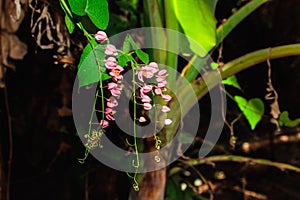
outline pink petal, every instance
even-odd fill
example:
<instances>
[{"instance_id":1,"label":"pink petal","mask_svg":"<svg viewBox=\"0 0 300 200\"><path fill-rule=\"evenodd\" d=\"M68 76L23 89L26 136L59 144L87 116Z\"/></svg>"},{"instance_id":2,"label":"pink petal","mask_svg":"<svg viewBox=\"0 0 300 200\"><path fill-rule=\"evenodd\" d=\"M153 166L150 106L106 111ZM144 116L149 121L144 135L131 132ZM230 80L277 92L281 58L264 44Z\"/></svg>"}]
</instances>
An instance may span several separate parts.
<instances>
[{"instance_id":1,"label":"pink petal","mask_svg":"<svg viewBox=\"0 0 300 200\"><path fill-rule=\"evenodd\" d=\"M156 88L155 90L155 94L160 95L162 94L162 92L161 88Z\"/></svg>"},{"instance_id":2,"label":"pink petal","mask_svg":"<svg viewBox=\"0 0 300 200\"><path fill-rule=\"evenodd\" d=\"M145 116L144 118L143 116L139 118L139 122L146 122Z\"/></svg>"},{"instance_id":3,"label":"pink petal","mask_svg":"<svg viewBox=\"0 0 300 200\"><path fill-rule=\"evenodd\" d=\"M106 55L111 56L117 56L117 50L115 46L111 44L109 44L106 46L105 53Z\"/></svg>"},{"instance_id":4,"label":"pink petal","mask_svg":"<svg viewBox=\"0 0 300 200\"><path fill-rule=\"evenodd\" d=\"M116 88L117 88L117 84L113 82L109 82L111 83L108 83L108 89L110 90Z\"/></svg>"},{"instance_id":5,"label":"pink petal","mask_svg":"<svg viewBox=\"0 0 300 200\"><path fill-rule=\"evenodd\" d=\"M166 80L162 80L160 83L159 81L157 86L161 88L165 87L167 83L167 81Z\"/></svg>"},{"instance_id":6,"label":"pink petal","mask_svg":"<svg viewBox=\"0 0 300 200\"><path fill-rule=\"evenodd\" d=\"M158 76L164 76L164 77L168 75L167 72L168 71L164 69L158 72Z\"/></svg>"},{"instance_id":7,"label":"pink petal","mask_svg":"<svg viewBox=\"0 0 300 200\"><path fill-rule=\"evenodd\" d=\"M167 95L163 94L161 95L164 101L168 102L173 98L169 95Z\"/></svg>"},{"instance_id":8,"label":"pink petal","mask_svg":"<svg viewBox=\"0 0 300 200\"><path fill-rule=\"evenodd\" d=\"M106 117L108 120L114 121L116 119L111 115L107 114Z\"/></svg>"},{"instance_id":9,"label":"pink petal","mask_svg":"<svg viewBox=\"0 0 300 200\"><path fill-rule=\"evenodd\" d=\"M138 74L138 79L142 82L144 82L142 72L140 70Z\"/></svg>"},{"instance_id":10,"label":"pink petal","mask_svg":"<svg viewBox=\"0 0 300 200\"><path fill-rule=\"evenodd\" d=\"M152 107L153 106L149 103L144 103L143 105L145 110L150 110Z\"/></svg>"},{"instance_id":11,"label":"pink petal","mask_svg":"<svg viewBox=\"0 0 300 200\"><path fill-rule=\"evenodd\" d=\"M165 119L165 125L169 125L173 122L172 121L171 119Z\"/></svg>"},{"instance_id":12,"label":"pink petal","mask_svg":"<svg viewBox=\"0 0 300 200\"><path fill-rule=\"evenodd\" d=\"M153 73L157 73L155 72L159 71L157 63L153 62L149 63L148 67L152 72Z\"/></svg>"},{"instance_id":13,"label":"pink petal","mask_svg":"<svg viewBox=\"0 0 300 200\"><path fill-rule=\"evenodd\" d=\"M142 94L143 93L147 93L151 91L152 91L153 86L151 85L149 85L145 84L141 89Z\"/></svg>"},{"instance_id":14,"label":"pink petal","mask_svg":"<svg viewBox=\"0 0 300 200\"><path fill-rule=\"evenodd\" d=\"M95 40L96 38L97 42L101 42L99 43L105 42L108 38L107 39L107 34L103 31L98 31L95 35Z\"/></svg>"},{"instance_id":15,"label":"pink petal","mask_svg":"<svg viewBox=\"0 0 300 200\"><path fill-rule=\"evenodd\" d=\"M142 99L141 101L144 103L150 103L151 102L151 98L147 95L143 95L142 97L141 95Z\"/></svg>"},{"instance_id":16,"label":"pink petal","mask_svg":"<svg viewBox=\"0 0 300 200\"><path fill-rule=\"evenodd\" d=\"M162 112L166 112L164 113L169 112L170 112L171 109L167 106L163 106L162 108Z\"/></svg>"},{"instance_id":17,"label":"pink petal","mask_svg":"<svg viewBox=\"0 0 300 200\"><path fill-rule=\"evenodd\" d=\"M105 60L105 65L107 69L114 69L117 65L117 63L116 58L112 57L110 57Z\"/></svg>"},{"instance_id":18,"label":"pink petal","mask_svg":"<svg viewBox=\"0 0 300 200\"><path fill-rule=\"evenodd\" d=\"M118 106L118 102L117 101L114 97L110 97L107 102L107 106L111 108Z\"/></svg>"},{"instance_id":19,"label":"pink petal","mask_svg":"<svg viewBox=\"0 0 300 200\"><path fill-rule=\"evenodd\" d=\"M100 126L103 128L105 128L109 126L109 122L105 120L101 120L100 122Z\"/></svg>"}]
</instances>

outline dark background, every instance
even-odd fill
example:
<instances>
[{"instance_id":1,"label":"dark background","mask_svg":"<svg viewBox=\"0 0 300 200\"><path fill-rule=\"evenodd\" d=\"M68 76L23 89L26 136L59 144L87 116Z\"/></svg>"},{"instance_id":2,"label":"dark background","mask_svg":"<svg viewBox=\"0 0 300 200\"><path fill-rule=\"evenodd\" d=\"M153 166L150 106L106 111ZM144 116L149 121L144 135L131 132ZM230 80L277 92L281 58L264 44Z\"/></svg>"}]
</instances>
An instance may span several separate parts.
<instances>
[{"instance_id":1,"label":"dark background","mask_svg":"<svg viewBox=\"0 0 300 200\"><path fill-rule=\"evenodd\" d=\"M29 24L30 14L29 12L17 34L27 43L29 51L24 60L17 62L17 71L8 71L6 79L10 111L12 117L13 133L13 155L11 185L11 199L84 199L88 190L90 199L126 199L130 186L125 174L104 166L90 156L84 165L78 163L77 159L83 156L84 148L76 134L73 124L72 117L60 117L56 110L63 106L63 95L71 95L73 81L76 74L75 70L54 64L54 50L40 50L31 36ZM300 42L300 2L296 0L289 0L285 1L273 0L254 12L236 28L223 43L223 61L226 62L252 51L274 46ZM265 195L270 199L300 199L300 175L295 173L262 166L249 166L242 164L224 163L213 166L203 166L198 169L217 186L215 199L243 199L243 193L235 188L246 180L247 184L247 190ZM272 144L275 127L270 124L268 101L266 105L265 116L253 133L243 118L236 125L235 131L239 141L235 150L228 150L235 154L268 159L300 166L300 141L294 141L284 143ZM290 57L271 61L273 84L279 95L279 103L282 111L287 110L292 118L299 117L300 57ZM264 99L267 79L267 64L263 63L237 74L244 95L247 99L257 97ZM4 90L0 91L1 102L0 123L1 121L0 140L4 160L7 160L8 142L7 111L4 104ZM231 14L232 8L237 7L244 2L220 0L216 11L216 15L219 22ZM247 153L242 150L241 146L244 141L254 142L261 141L270 141L251 152ZM228 130L225 129L219 143L227 148L228 144ZM225 180L216 180L213 173L219 170L224 171L227 176ZM295 135L300 129L293 128L284 130L286 135ZM122 12L112 3L109 8L115 13ZM237 112L235 105L229 100L230 112ZM52 13L59 9L58 5L52 5ZM252 196L247 199L257 199Z\"/></svg>"}]
</instances>

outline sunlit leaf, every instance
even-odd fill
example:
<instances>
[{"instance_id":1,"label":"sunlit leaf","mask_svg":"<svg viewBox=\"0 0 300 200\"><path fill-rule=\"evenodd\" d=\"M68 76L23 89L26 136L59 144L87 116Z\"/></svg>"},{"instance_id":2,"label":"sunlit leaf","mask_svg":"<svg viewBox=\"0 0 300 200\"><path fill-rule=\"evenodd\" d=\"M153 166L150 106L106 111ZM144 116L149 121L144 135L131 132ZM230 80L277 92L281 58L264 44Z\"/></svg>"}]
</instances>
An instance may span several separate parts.
<instances>
[{"instance_id":1,"label":"sunlit leaf","mask_svg":"<svg viewBox=\"0 0 300 200\"><path fill-rule=\"evenodd\" d=\"M93 83L100 81L100 73L102 76L102 81L106 80L112 77L106 73L106 69L104 66L104 62L105 56L104 52L105 46L99 45L95 46L94 51L92 47L89 43L85 48L82 54L79 65L78 66L78 71L79 87L86 86ZM99 69L98 64L101 66L100 68L100 72ZM99 62L97 64L96 58Z\"/></svg>"},{"instance_id":2,"label":"sunlit leaf","mask_svg":"<svg viewBox=\"0 0 300 200\"><path fill-rule=\"evenodd\" d=\"M294 119L296 120L292 120L289 118L289 114L288 111L285 111L281 113L279 117L279 120L278 121L280 126L293 127L298 126L300 123L300 118Z\"/></svg>"},{"instance_id":3,"label":"sunlit leaf","mask_svg":"<svg viewBox=\"0 0 300 200\"><path fill-rule=\"evenodd\" d=\"M257 124L261 119L264 113L264 104L261 99L257 98L250 99L248 102L245 98L239 96L235 96L234 99L238 105L238 106L243 113L250 125L252 131L253 130L254 130Z\"/></svg>"},{"instance_id":4,"label":"sunlit leaf","mask_svg":"<svg viewBox=\"0 0 300 200\"><path fill-rule=\"evenodd\" d=\"M216 0L174 0L174 7L176 16L185 33L188 37L190 44L191 50L198 55L202 57L206 55L216 44L216 21L214 15L214 9Z\"/></svg>"},{"instance_id":5,"label":"sunlit leaf","mask_svg":"<svg viewBox=\"0 0 300 200\"><path fill-rule=\"evenodd\" d=\"M232 86L240 90L241 90L241 88L235 75L231 76L226 79L222 81L223 84Z\"/></svg>"},{"instance_id":6,"label":"sunlit leaf","mask_svg":"<svg viewBox=\"0 0 300 200\"><path fill-rule=\"evenodd\" d=\"M107 28L109 20L109 13L107 0L87 0L87 5L85 11L88 15L91 20L97 28L104 30Z\"/></svg>"},{"instance_id":7,"label":"sunlit leaf","mask_svg":"<svg viewBox=\"0 0 300 200\"><path fill-rule=\"evenodd\" d=\"M85 11L87 4L87 0L68 0L69 3L71 8L72 12L76 14L76 15L83 16L87 13Z\"/></svg>"},{"instance_id":8,"label":"sunlit leaf","mask_svg":"<svg viewBox=\"0 0 300 200\"><path fill-rule=\"evenodd\" d=\"M72 34L75 28L75 25L74 24L68 15L65 15L65 20L66 26L70 34Z\"/></svg>"}]
</instances>

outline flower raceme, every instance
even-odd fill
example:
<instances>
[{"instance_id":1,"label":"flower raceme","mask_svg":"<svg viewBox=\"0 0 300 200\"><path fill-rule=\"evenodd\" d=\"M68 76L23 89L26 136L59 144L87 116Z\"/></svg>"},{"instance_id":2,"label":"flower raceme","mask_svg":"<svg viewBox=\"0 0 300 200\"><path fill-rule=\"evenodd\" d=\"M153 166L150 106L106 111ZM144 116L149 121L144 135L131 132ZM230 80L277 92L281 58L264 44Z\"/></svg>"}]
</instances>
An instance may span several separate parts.
<instances>
[{"instance_id":1,"label":"flower raceme","mask_svg":"<svg viewBox=\"0 0 300 200\"><path fill-rule=\"evenodd\" d=\"M166 89L168 72L165 69L159 70L158 64L155 62L150 62L150 63L137 69L137 75L138 79L142 84L138 83L139 89L140 99L142 103L143 109L147 111L151 110L154 106L151 97L156 95L161 97L165 102L168 102L173 98L169 95L163 93L168 90ZM105 119L100 119L100 125L103 129L109 127L109 121L114 121L115 117L114 116L116 112L113 108L119 105L117 100L120 96L122 92L122 88L120 85L123 79L122 71L123 73L124 68L118 65L118 62L116 56L118 55L117 48L112 44L107 44L105 48L104 52L107 57L104 61L105 68L107 69L107 73L112 77L107 84L107 88L111 95L108 99L106 97L106 107L104 111L105 115ZM98 31L95 35L96 42L102 43L108 40L106 33L102 31ZM161 112L167 113L172 110L167 106L165 105L161 107ZM150 79L153 78L157 83L145 83L145 79ZM145 122L147 121L145 117L142 116L137 119L140 122ZM167 125L171 124L173 120L167 119L164 123Z\"/></svg>"}]
</instances>

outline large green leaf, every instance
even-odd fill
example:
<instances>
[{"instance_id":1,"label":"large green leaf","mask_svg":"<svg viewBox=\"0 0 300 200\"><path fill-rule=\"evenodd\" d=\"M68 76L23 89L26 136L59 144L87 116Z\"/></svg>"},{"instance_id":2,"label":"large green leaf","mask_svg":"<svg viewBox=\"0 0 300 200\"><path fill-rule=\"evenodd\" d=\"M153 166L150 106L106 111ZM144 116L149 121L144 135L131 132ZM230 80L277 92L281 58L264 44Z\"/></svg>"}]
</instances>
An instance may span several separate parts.
<instances>
[{"instance_id":1,"label":"large green leaf","mask_svg":"<svg viewBox=\"0 0 300 200\"><path fill-rule=\"evenodd\" d=\"M87 0L68 0L69 3L71 8L72 12L76 14L76 15L83 16L87 13L85 11L87 4Z\"/></svg>"},{"instance_id":2,"label":"large green leaf","mask_svg":"<svg viewBox=\"0 0 300 200\"><path fill-rule=\"evenodd\" d=\"M188 38L190 42L190 48L198 55L202 57L206 55L216 44L216 21L214 15L214 9L216 0L173 0L175 13L178 20Z\"/></svg>"},{"instance_id":3,"label":"large green leaf","mask_svg":"<svg viewBox=\"0 0 300 200\"><path fill-rule=\"evenodd\" d=\"M106 69L104 66L104 62L105 56L104 52L105 46L101 45L97 45L94 49L94 51L90 43L85 48L82 54L79 65L78 66L78 71L79 87L85 86L96 82L100 81L100 73L102 77L102 81L106 80L112 77L106 73ZM100 66L102 67L98 67L98 63ZM97 58L98 62L96 60Z\"/></svg>"},{"instance_id":4,"label":"large green leaf","mask_svg":"<svg viewBox=\"0 0 300 200\"><path fill-rule=\"evenodd\" d=\"M240 96L235 96L234 99L238 105L240 109L241 110L248 121L250 125L252 130L254 130L257 124L261 119L264 113L264 104L261 99L257 98L250 99L248 102L245 98L244 98Z\"/></svg>"},{"instance_id":5,"label":"large green leaf","mask_svg":"<svg viewBox=\"0 0 300 200\"><path fill-rule=\"evenodd\" d=\"M109 13L107 0L87 0L87 5L85 11L88 15L91 20L97 28L104 30L107 28L109 20Z\"/></svg>"}]
</instances>

